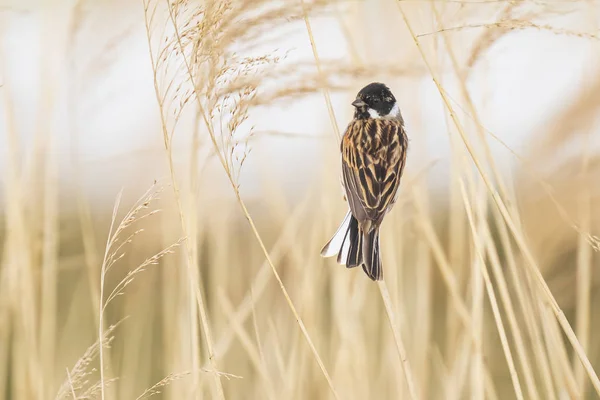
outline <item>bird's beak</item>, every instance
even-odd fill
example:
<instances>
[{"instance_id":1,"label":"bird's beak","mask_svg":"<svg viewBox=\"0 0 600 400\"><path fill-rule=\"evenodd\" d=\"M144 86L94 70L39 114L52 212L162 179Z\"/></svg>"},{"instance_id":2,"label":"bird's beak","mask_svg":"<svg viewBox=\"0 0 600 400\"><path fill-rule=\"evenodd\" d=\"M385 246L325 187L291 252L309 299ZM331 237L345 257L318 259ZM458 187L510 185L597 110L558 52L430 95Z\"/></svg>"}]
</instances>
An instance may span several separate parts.
<instances>
[{"instance_id":1,"label":"bird's beak","mask_svg":"<svg viewBox=\"0 0 600 400\"><path fill-rule=\"evenodd\" d=\"M366 106L366 103L360 99L357 98L356 100L351 103L354 107L358 108L362 108L362 107Z\"/></svg>"}]
</instances>

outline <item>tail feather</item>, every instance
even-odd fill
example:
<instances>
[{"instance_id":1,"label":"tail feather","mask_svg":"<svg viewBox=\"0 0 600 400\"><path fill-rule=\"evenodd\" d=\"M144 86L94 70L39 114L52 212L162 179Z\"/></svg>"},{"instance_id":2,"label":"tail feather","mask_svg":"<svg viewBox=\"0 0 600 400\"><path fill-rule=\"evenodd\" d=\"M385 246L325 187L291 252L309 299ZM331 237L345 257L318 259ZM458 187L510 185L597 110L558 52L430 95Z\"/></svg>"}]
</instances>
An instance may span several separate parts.
<instances>
[{"instance_id":1,"label":"tail feather","mask_svg":"<svg viewBox=\"0 0 600 400\"><path fill-rule=\"evenodd\" d=\"M362 266L365 273L374 281L383 280L383 275L379 247L379 229L374 229L367 233L363 233L362 247L363 259L363 264Z\"/></svg>"},{"instance_id":2,"label":"tail feather","mask_svg":"<svg viewBox=\"0 0 600 400\"><path fill-rule=\"evenodd\" d=\"M322 257L329 257L337 255L337 262L349 268L356 267L360 265L368 277L374 281L383 280L383 274L379 246L379 229L374 229L366 233L361 231L357 220L349 211L344 220L334 235L321 251Z\"/></svg>"},{"instance_id":3,"label":"tail feather","mask_svg":"<svg viewBox=\"0 0 600 400\"><path fill-rule=\"evenodd\" d=\"M325 257L329 257L337 255L337 262L350 268L362 264L362 245L360 244L363 236L359 233L358 222L349 211L341 224L333 236L321 251L321 256Z\"/></svg>"},{"instance_id":4,"label":"tail feather","mask_svg":"<svg viewBox=\"0 0 600 400\"><path fill-rule=\"evenodd\" d=\"M344 219L338 229L321 251L321 256L326 257L331 257L338 254L342 249L346 240L348 234L348 230L350 223L353 218L349 210Z\"/></svg>"},{"instance_id":5,"label":"tail feather","mask_svg":"<svg viewBox=\"0 0 600 400\"><path fill-rule=\"evenodd\" d=\"M340 247L337 252L337 263L340 264L345 264L349 254L350 250L351 241L349 239L351 233L351 229L349 225L343 237L343 241Z\"/></svg>"},{"instance_id":6,"label":"tail feather","mask_svg":"<svg viewBox=\"0 0 600 400\"><path fill-rule=\"evenodd\" d=\"M338 263L346 265L347 268L351 268L356 267L362 264L363 260L362 243L362 235L359 230L358 222L353 216L348 228L349 235L348 240L348 250L347 254L342 254L342 251L338 256Z\"/></svg>"}]
</instances>

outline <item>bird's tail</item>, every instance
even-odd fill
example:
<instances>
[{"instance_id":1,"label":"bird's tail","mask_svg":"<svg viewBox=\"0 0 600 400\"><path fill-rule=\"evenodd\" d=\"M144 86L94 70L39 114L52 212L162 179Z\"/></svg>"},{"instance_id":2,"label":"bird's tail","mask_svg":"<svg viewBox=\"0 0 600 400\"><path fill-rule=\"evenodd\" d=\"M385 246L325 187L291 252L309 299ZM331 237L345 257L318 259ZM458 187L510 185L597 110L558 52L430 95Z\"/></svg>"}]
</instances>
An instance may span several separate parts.
<instances>
[{"instance_id":1,"label":"bird's tail","mask_svg":"<svg viewBox=\"0 0 600 400\"><path fill-rule=\"evenodd\" d=\"M348 212L341 225L333 236L320 252L323 257L329 257L337 255L337 262L349 268L358 266L362 264L362 256L363 248L362 243L363 235L359 232L358 222L350 212Z\"/></svg>"},{"instance_id":2,"label":"bird's tail","mask_svg":"<svg viewBox=\"0 0 600 400\"><path fill-rule=\"evenodd\" d=\"M358 222L349 211L337 231L326 245L322 248L321 255L324 257L329 257L337 255L337 262L349 268L356 267L361 265L365 273L374 281L381 280L383 277L379 246L379 229L375 228L369 232L362 232L359 228Z\"/></svg>"},{"instance_id":3,"label":"bird's tail","mask_svg":"<svg viewBox=\"0 0 600 400\"><path fill-rule=\"evenodd\" d=\"M362 267L364 271L373 281L383 280L383 274L380 255L379 244L379 229L376 228L366 233L362 233L362 249L363 261Z\"/></svg>"}]
</instances>

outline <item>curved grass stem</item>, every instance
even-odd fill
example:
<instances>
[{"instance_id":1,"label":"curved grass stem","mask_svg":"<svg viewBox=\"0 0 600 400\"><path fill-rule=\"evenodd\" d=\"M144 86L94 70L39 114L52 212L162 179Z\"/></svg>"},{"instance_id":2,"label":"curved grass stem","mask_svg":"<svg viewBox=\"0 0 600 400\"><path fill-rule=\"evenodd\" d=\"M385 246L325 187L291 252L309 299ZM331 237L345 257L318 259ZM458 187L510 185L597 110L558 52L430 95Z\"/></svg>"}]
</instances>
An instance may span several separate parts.
<instances>
[{"instance_id":1,"label":"curved grass stem","mask_svg":"<svg viewBox=\"0 0 600 400\"><path fill-rule=\"evenodd\" d=\"M600 380L594 370L592 365L578 339L540 272L534 257L526 244L524 237L517 227L501 197L492 185L491 180L478 159L450 102L444 90L434 72L403 8L400 1L395 0L407 28L440 94L444 104L470 156L508 227L514 238L517 245L523 254L527 266L533 274L539 289L549 303L555 316L562 328L589 377L596 391L600 396Z\"/></svg>"}]
</instances>

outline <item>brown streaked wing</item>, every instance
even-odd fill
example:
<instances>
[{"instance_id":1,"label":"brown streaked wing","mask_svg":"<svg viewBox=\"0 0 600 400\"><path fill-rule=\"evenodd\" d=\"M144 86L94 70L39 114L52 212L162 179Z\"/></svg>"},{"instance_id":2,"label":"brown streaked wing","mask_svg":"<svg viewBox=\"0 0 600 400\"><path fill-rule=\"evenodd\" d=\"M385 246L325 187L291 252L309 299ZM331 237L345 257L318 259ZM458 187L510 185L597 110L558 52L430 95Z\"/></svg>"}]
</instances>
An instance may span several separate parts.
<instances>
[{"instance_id":1,"label":"brown streaked wing","mask_svg":"<svg viewBox=\"0 0 600 400\"><path fill-rule=\"evenodd\" d=\"M393 121L388 128L389 139L386 145L386 153L385 158L387 162L386 172L382 180L381 201L381 208L387 211L392 207L396 200L398 189L399 188L406 160L408 140L402 123Z\"/></svg>"},{"instance_id":2,"label":"brown streaked wing","mask_svg":"<svg viewBox=\"0 0 600 400\"><path fill-rule=\"evenodd\" d=\"M360 136L362 136L363 126L362 121L352 121L348 127L341 143L342 157L342 176L347 199L351 211L353 215L359 222L367 219L367 212L361 198L363 197L362 192L362 186L360 182L357 178L358 172L357 173L358 165L363 164L360 160L360 153L357 148L357 144L360 140Z\"/></svg>"},{"instance_id":3,"label":"brown streaked wing","mask_svg":"<svg viewBox=\"0 0 600 400\"><path fill-rule=\"evenodd\" d=\"M393 204L399 185L404 165L406 154L406 136L400 121L367 119L353 121L348 127L342 143L342 170L346 193L352 213L358 221L373 220L378 225L385 214Z\"/></svg>"}]
</instances>

